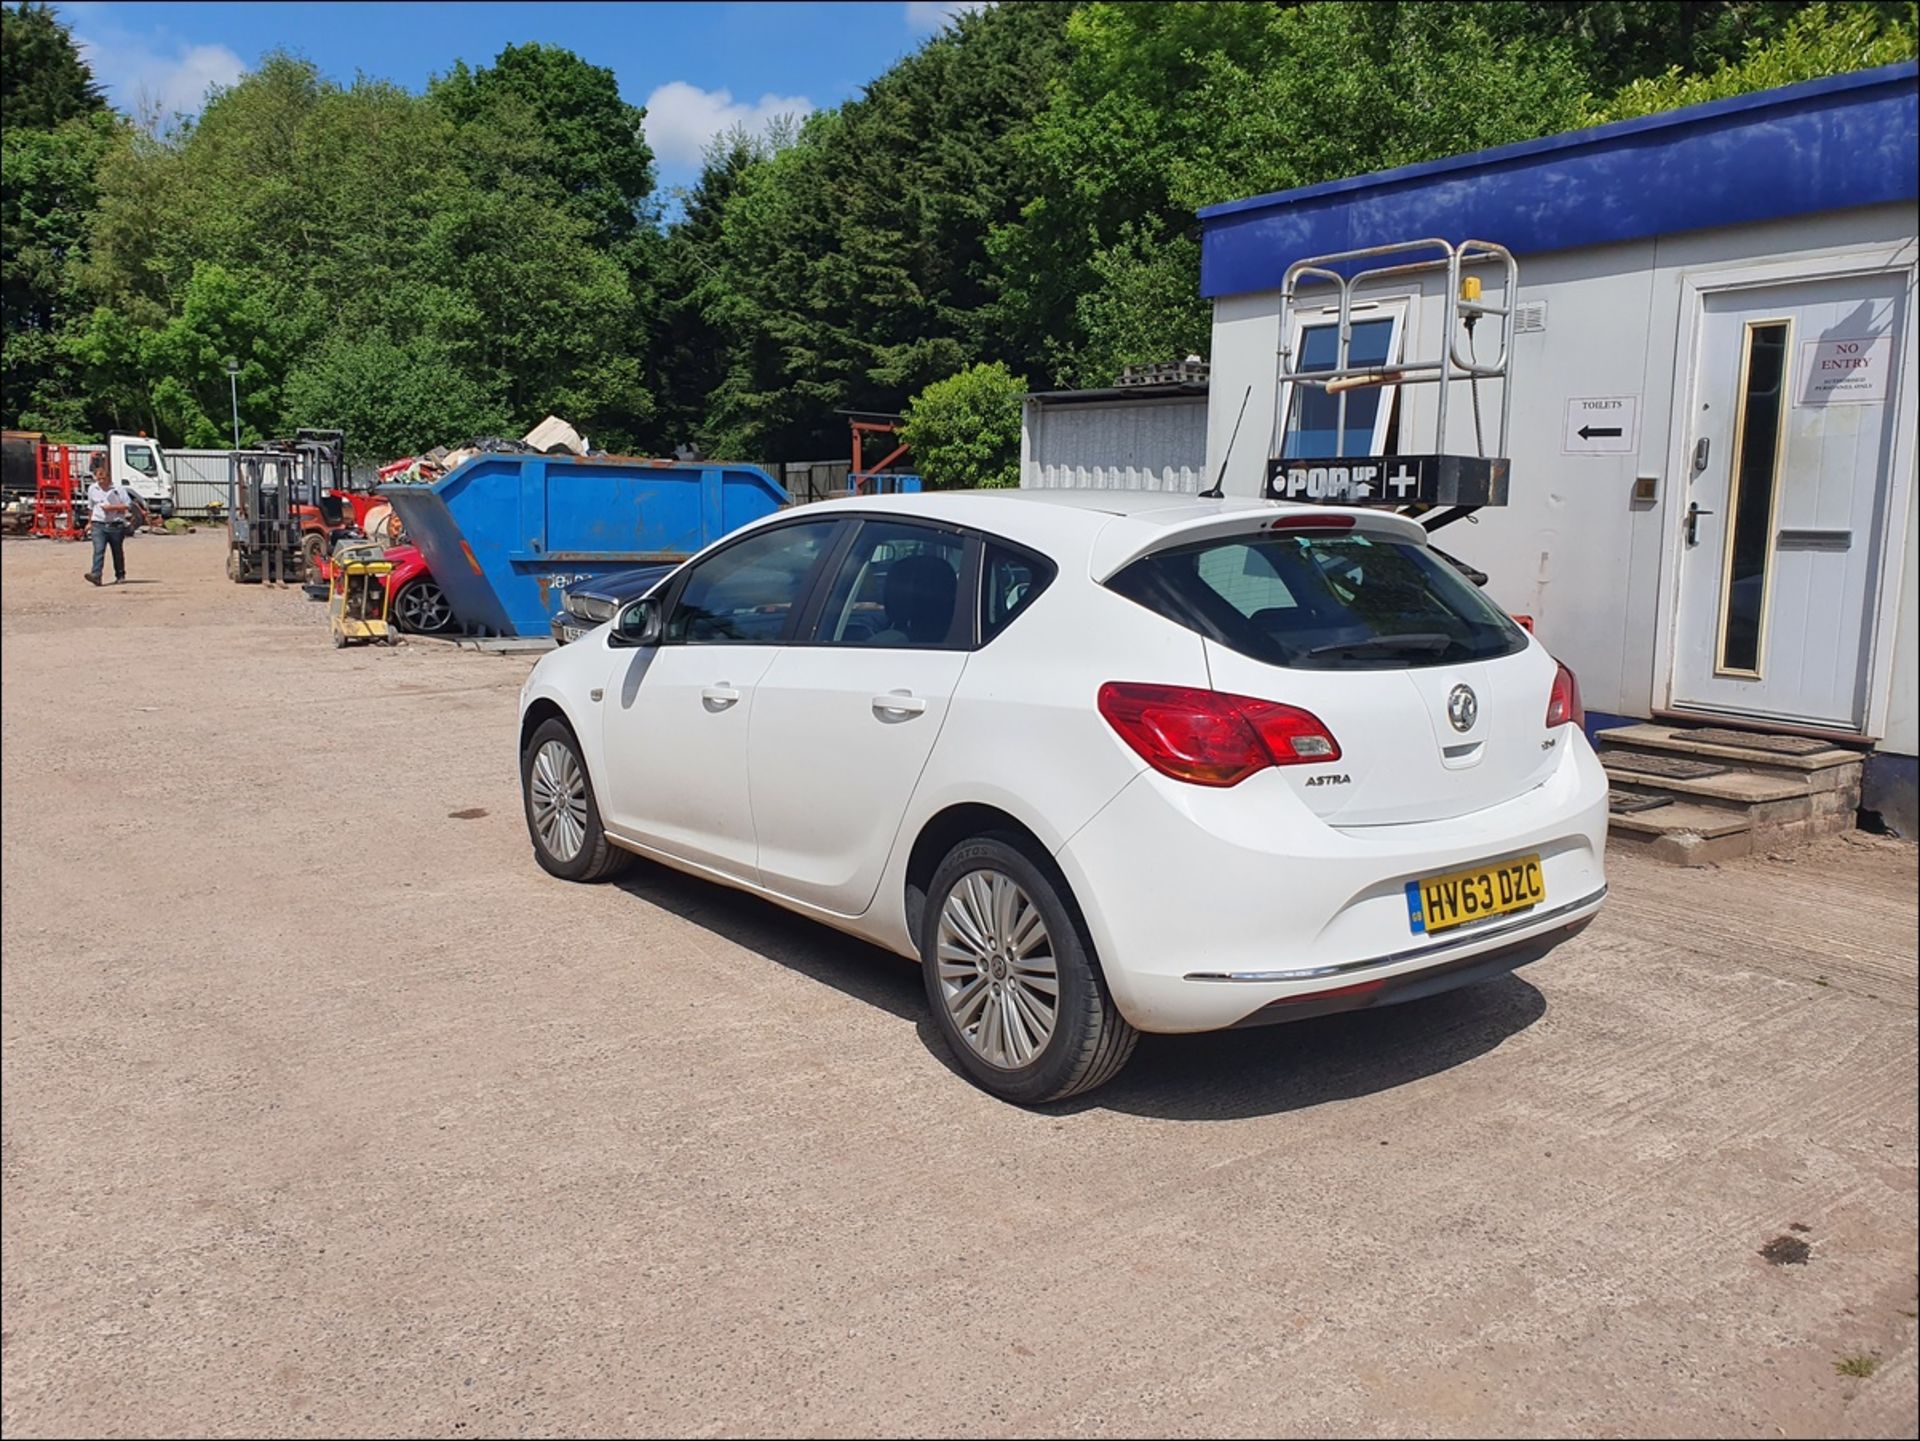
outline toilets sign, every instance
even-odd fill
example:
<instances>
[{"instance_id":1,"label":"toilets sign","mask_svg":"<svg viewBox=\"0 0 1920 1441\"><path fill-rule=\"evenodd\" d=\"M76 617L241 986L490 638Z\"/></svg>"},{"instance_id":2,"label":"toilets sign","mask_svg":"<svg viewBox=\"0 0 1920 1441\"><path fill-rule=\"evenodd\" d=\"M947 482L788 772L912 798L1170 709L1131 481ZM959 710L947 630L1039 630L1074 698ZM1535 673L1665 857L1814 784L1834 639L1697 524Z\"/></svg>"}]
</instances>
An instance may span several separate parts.
<instances>
[{"instance_id":1,"label":"toilets sign","mask_svg":"<svg viewBox=\"0 0 1920 1441\"><path fill-rule=\"evenodd\" d=\"M1892 337L1884 335L1876 337L1831 338L1808 341L1801 346L1801 371L1795 393L1795 403L1802 406L1875 403L1885 401L1892 358Z\"/></svg>"},{"instance_id":2,"label":"toilets sign","mask_svg":"<svg viewBox=\"0 0 1920 1441\"><path fill-rule=\"evenodd\" d=\"M1636 453L1638 444L1637 417L1639 396L1613 396L1609 397L1574 397L1567 400L1564 421L1562 455L1630 455Z\"/></svg>"}]
</instances>

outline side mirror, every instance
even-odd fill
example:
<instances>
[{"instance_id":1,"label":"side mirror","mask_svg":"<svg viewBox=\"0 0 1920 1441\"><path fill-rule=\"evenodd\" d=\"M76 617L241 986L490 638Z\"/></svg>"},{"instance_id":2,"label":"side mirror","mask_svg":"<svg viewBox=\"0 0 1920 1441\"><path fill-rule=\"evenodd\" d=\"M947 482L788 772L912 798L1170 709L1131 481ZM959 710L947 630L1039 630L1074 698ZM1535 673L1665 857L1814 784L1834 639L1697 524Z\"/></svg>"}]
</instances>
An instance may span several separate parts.
<instances>
[{"instance_id":1,"label":"side mirror","mask_svg":"<svg viewBox=\"0 0 1920 1441\"><path fill-rule=\"evenodd\" d=\"M631 603L620 612L615 621L609 640L610 645L626 648L639 648L657 645L663 636L664 618L660 603L656 598L648 597Z\"/></svg>"}]
</instances>

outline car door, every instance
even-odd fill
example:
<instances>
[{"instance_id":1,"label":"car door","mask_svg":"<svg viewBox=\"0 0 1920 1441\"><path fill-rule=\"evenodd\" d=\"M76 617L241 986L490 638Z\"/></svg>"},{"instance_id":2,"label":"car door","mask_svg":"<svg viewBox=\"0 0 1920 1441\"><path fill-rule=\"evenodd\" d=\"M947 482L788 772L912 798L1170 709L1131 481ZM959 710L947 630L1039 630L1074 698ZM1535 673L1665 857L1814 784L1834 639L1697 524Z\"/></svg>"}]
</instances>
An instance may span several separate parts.
<instances>
[{"instance_id":1,"label":"car door","mask_svg":"<svg viewBox=\"0 0 1920 1441\"><path fill-rule=\"evenodd\" d=\"M696 864L748 881L755 878L755 840L748 788L748 733L757 687L799 620L810 586L842 523L836 517L760 528L689 566L667 597L662 641L653 646L618 652L603 704L603 739L607 784L606 821L616 833Z\"/></svg>"},{"instance_id":2,"label":"car door","mask_svg":"<svg viewBox=\"0 0 1920 1441\"><path fill-rule=\"evenodd\" d=\"M973 575L978 565L976 540L961 530L918 522L865 519L822 581L805 637L779 652L757 686L748 746L748 770L762 884L779 893L845 915L860 914L871 904L904 811L941 729L973 638Z\"/></svg>"}]
</instances>

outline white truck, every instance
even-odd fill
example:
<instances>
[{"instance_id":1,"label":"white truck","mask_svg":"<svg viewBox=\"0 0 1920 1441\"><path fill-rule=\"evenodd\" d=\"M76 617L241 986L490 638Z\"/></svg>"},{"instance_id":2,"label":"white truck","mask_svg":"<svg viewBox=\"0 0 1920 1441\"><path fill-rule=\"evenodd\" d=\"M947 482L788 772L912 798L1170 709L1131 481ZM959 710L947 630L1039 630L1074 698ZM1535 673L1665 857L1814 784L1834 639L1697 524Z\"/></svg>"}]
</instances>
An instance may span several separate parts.
<instances>
[{"instance_id":1,"label":"white truck","mask_svg":"<svg viewBox=\"0 0 1920 1441\"><path fill-rule=\"evenodd\" d=\"M164 452L157 442L143 435L110 433L104 448L109 457L111 480L135 494L151 514L160 519L169 517L174 509L174 492L173 481ZM91 467L90 455L84 463Z\"/></svg>"}]
</instances>

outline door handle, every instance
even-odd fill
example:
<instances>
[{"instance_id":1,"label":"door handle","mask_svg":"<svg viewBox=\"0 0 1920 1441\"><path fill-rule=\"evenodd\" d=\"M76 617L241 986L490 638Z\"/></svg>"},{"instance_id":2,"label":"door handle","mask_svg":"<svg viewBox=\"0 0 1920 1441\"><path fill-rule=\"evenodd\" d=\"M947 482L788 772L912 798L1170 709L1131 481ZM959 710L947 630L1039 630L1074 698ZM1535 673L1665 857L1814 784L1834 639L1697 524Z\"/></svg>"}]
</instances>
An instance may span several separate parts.
<instances>
[{"instance_id":1,"label":"door handle","mask_svg":"<svg viewBox=\"0 0 1920 1441\"><path fill-rule=\"evenodd\" d=\"M883 716L910 716L924 713L927 707L926 700L904 692L892 692L872 697L872 708Z\"/></svg>"},{"instance_id":2,"label":"door handle","mask_svg":"<svg viewBox=\"0 0 1920 1441\"><path fill-rule=\"evenodd\" d=\"M733 705L741 699L741 693L723 681L719 684L703 688L701 692L702 701L710 709L715 710L724 709Z\"/></svg>"},{"instance_id":3,"label":"door handle","mask_svg":"<svg viewBox=\"0 0 1920 1441\"><path fill-rule=\"evenodd\" d=\"M1686 528L1686 542L1689 546L1698 545L1697 527L1699 518L1716 514L1712 511L1700 508L1696 502L1690 502L1685 518Z\"/></svg>"}]
</instances>

